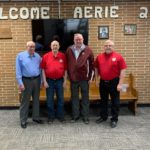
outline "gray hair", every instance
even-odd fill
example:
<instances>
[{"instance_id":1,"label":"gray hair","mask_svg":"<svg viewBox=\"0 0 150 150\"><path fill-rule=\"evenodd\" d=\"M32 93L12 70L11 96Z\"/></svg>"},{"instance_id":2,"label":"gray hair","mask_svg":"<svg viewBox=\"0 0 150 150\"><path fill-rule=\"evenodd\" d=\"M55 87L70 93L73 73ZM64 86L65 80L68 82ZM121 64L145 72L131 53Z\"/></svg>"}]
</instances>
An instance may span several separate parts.
<instances>
[{"instance_id":1,"label":"gray hair","mask_svg":"<svg viewBox=\"0 0 150 150\"><path fill-rule=\"evenodd\" d=\"M34 45L35 47L35 42L31 41L28 41L26 45L28 47L30 45Z\"/></svg>"},{"instance_id":2,"label":"gray hair","mask_svg":"<svg viewBox=\"0 0 150 150\"><path fill-rule=\"evenodd\" d=\"M114 46L114 42L111 40L107 40L106 39L105 44L110 43L111 43L112 46Z\"/></svg>"},{"instance_id":3,"label":"gray hair","mask_svg":"<svg viewBox=\"0 0 150 150\"><path fill-rule=\"evenodd\" d=\"M83 39L83 35L80 33L76 33L75 32L74 37L77 36L81 36Z\"/></svg>"}]
</instances>

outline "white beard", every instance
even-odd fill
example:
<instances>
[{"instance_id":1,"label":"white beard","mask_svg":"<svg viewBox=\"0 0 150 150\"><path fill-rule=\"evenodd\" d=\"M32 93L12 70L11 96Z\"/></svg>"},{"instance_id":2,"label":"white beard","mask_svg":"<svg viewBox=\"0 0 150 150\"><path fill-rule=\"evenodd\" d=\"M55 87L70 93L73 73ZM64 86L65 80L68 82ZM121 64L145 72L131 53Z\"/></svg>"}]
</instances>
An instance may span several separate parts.
<instances>
[{"instance_id":1,"label":"white beard","mask_svg":"<svg viewBox=\"0 0 150 150\"><path fill-rule=\"evenodd\" d=\"M110 49L106 49L105 52L107 54L109 54L113 51Z\"/></svg>"}]
</instances>

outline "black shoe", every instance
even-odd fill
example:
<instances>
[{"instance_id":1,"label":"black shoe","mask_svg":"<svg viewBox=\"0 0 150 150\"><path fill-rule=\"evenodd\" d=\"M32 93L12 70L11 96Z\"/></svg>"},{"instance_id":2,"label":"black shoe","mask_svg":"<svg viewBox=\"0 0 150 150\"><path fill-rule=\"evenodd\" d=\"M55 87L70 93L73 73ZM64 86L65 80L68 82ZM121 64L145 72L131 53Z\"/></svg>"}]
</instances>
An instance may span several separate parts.
<instances>
[{"instance_id":1,"label":"black shoe","mask_svg":"<svg viewBox=\"0 0 150 150\"><path fill-rule=\"evenodd\" d=\"M43 121L39 119L35 120L37 119L33 119L33 121L39 124L42 124L43 122Z\"/></svg>"},{"instance_id":2,"label":"black shoe","mask_svg":"<svg viewBox=\"0 0 150 150\"><path fill-rule=\"evenodd\" d=\"M25 129L27 127L27 123L21 123L21 127Z\"/></svg>"},{"instance_id":3,"label":"black shoe","mask_svg":"<svg viewBox=\"0 0 150 150\"><path fill-rule=\"evenodd\" d=\"M104 119L100 117L100 119L99 117L96 121L97 124L99 124L107 120L108 119Z\"/></svg>"},{"instance_id":4,"label":"black shoe","mask_svg":"<svg viewBox=\"0 0 150 150\"><path fill-rule=\"evenodd\" d=\"M48 117L48 123L50 124L54 122L54 118L50 117L49 119Z\"/></svg>"},{"instance_id":5,"label":"black shoe","mask_svg":"<svg viewBox=\"0 0 150 150\"><path fill-rule=\"evenodd\" d=\"M117 126L117 122L115 121L111 121L111 128L115 128Z\"/></svg>"},{"instance_id":6,"label":"black shoe","mask_svg":"<svg viewBox=\"0 0 150 150\"><path fill-rule=\"evenodd\" d=\"M58 120L62 123L64 123L66 121L65 118L61 117L63 118L58 118Z\"/></svg>"},{"instance_id":7,"label":"black shoe","mask_svg":"<svg viewBox=\"0 0 150 150\"><path fill-rule=\"evenodd\" d=\"M89 124L89 119L87 118L83 118L83 122L86 124Z\"/></svg>"},{"instance_id":8,"label":"black shoe","mask_svg":"<svg viewBox=\"0 0 150 150\"><path fill-rule=\"evenodd\" d=\"M71 123L74 123L78 121L79 119L79 117L75 118L73 118L71 119Z\"/></svg>"}]
</instances>

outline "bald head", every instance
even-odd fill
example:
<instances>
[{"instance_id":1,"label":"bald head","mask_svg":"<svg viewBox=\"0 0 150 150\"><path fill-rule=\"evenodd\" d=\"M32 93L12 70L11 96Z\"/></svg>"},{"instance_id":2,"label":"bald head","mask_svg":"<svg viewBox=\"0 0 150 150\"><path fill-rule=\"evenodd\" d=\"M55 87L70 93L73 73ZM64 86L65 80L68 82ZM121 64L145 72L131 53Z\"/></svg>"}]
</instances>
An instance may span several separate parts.
<instances>
[{"instance_id":1,"label":"bald head","mask_svg":"<svg viewBox=\"0 0 150 150\"><path fill-rule=\"evenodd\" d=\"M32 41L28 41L26 45L27 47L30 46L35 46L35 43Z\"/></svg>"},{"instance_id":2,"label":"bald head","mask_svg":"<svg viewBox=\"0 0 150 150\"><path fill-rule=\"evenodd\" d=\"M28 41L26 45L27 46L27 50L31 56L32 55L33 55L35 51L35 43L32 41Z\"/></svg>"},{"instance_id":3,"label":"bald head","mask_svg":"<svg viewBox=\"0 0 150 150\"><path fill-rule=\"evenodd\" d=\"M114 46L114 42L111 40L106 40L105 43L105 45L110 45Z\"/></svg>"},{"instance_id":4,"label":"bald head","mask_svg":"<svg viewBox=\"0 0 150 150\"><path fill-rule=\"evenodd\" d=\"M57 53L60 47L59 42L55 40L51 42L51 50L55 53L56 51Z\"/></svg>"},{"instance_id":5,"label":"bald head","mask_svg":"<svg viewBox=\"0 0 150 150\"><path fill-rule=\"evenodd\" d=\"M114 49L114 42L111 40L106 40L104 44L104 50L106 54L107 54L111 53Z\"/></svg>"}]
</instances>

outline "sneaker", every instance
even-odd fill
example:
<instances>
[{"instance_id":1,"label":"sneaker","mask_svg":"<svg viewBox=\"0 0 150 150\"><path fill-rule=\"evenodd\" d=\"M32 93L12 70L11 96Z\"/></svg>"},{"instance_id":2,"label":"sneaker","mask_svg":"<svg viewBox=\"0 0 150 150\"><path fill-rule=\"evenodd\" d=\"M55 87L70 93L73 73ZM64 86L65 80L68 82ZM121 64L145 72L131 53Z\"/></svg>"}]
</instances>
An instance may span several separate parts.
<instances>
[{"instance_id":1,"label":"sneaker","mask_svg":"<svg viewBox=\"0 0 150 150\"><path fill-rule=\"evenodd\" d=\"M48 118L48 123L50 124L54 122L54 118L50 118L52 117Z\"/></svg>"},{"instance_id":2,"label":"sneaker","mask_svg":"<svg viewBox=\"0 0 150 150\"><path fill-rule=\"evenodd\" d=\"M86 124L89 124L89 119L87 118L83 118L83 122Z\"/></svg>"},{"instance_id":3,"label":"sneaker","mask_svg":"<svg viewBox=\"0 0 150 150\"><path fill-rule=\"evenodd\" d=\"M79 119L79 117L75 118L73 118L71 119L71 123L74 123L78 121Z\"/></svg>"},{"instance_id":4,"label":"sneaker","mask_svg":"<svg viewBox=\"0 0 150 150\"><path fill-rule=\"evenodd\" d=\"M58 118L58 120L62 123L64 123L66 121L65 118L61 117L63 118Z\"/></svg>"},{"instance_id":5,"label":"sneaker","mask_svg":"<svg viewBox=\"0 0 150 150\"><path fill-rule=\"evenodd\" d=\"M115 128L117 126L117 122L115 121L111 121L111 128Z\"/></svg>"},{"instance_id":6,"label":"sneaker","mask_svg":"<svg viewBox=\"0 0 150 150\"><path fill-rule=\"evenodd\" d=\"M39 119L33 119L33 122L35 122L39 124L43 124L43 121Z\"/></svg>"},{"instance_id":7,"label":"sneaker","mask_svg":"<svg viewBox=\"0 0 150 150\"><path fill-rule=\"evenodd\" d=\"M100 117L100 119L99 117L96 121L97 124L99 124L107 120L108 119L104 119Z\"/></svg>"},{"instance_id":8,"label":"sneaker","mask_svg":"<svg viewBox=\"0 0 150 150\"><path fill-rule=\"evenodd\" d=\"M21 122L21 128L25 128L23 129L27 128L27 123L26 122L24 123Z\"/></svg>"}]
</instances>

